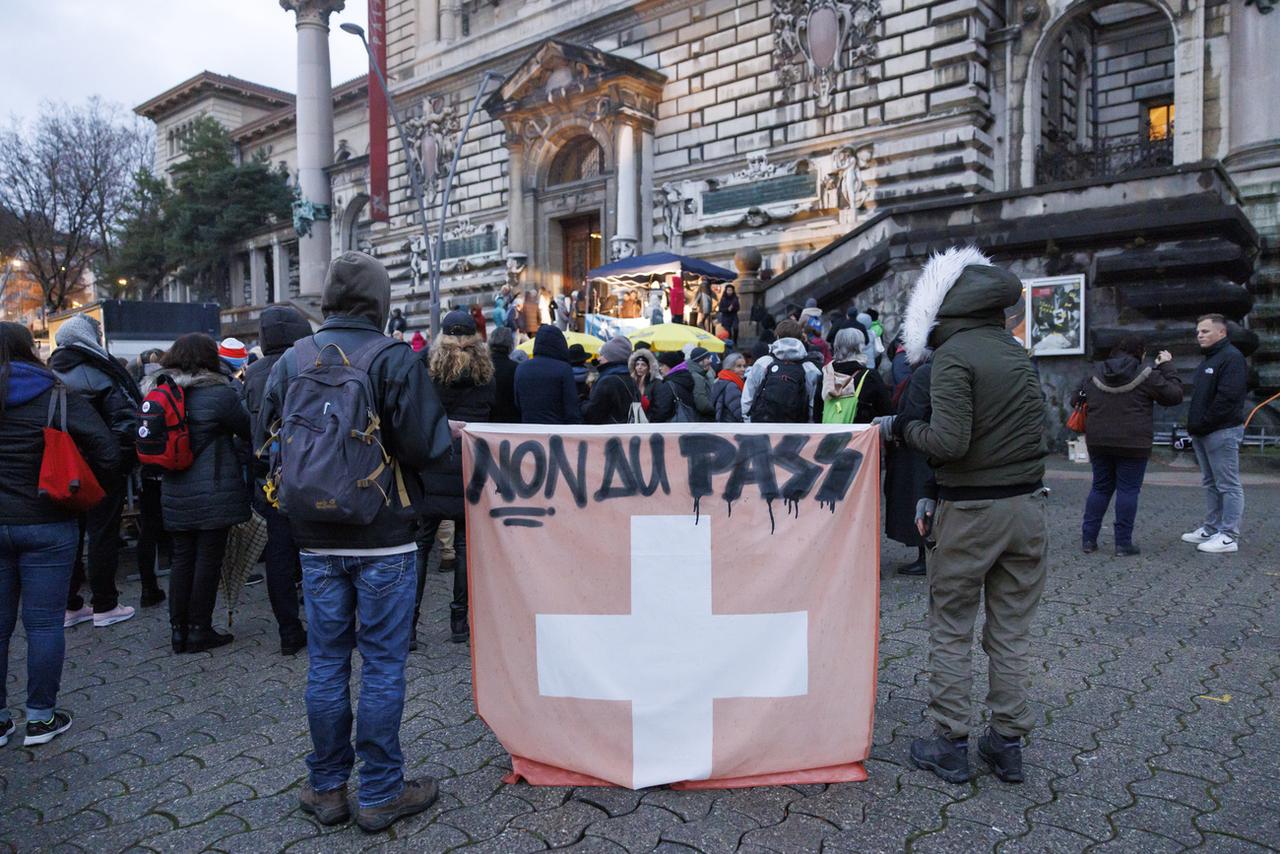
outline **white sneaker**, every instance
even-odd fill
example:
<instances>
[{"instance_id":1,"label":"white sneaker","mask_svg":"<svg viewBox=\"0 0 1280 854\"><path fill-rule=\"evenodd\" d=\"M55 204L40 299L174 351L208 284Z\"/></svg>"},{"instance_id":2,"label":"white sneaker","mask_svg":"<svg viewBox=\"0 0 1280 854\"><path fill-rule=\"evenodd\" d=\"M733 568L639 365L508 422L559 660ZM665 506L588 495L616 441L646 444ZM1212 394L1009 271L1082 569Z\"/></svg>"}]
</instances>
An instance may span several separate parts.
<instances>
[{"instance_id":1,"label":"white sneaker","mask_svg":"<svg viewBox=\"0 0 1280 854\"><path fill-rule=\"evenodd\" d=\"M66 610L64 613L64 628L69 628L79 624L94 619L94 613L91 606L87 605L76 611Z\"/></svg>"},{"instance_id":2,"label":"white sneaker","mask_svg":"<svg viewBox=\"0 0 1280 854\"><path fill-rule=\"evenodd\" d=\"M131 619L134 615L135 609L130 606L119 605L110 611L101 613L94 613L93 620L95 627L103 627L108 626Z\"/></svg>"},{"instance_id":3,"label":"white sneaker","mask_svg":"<svg viewBox=\"0 0 1280 854\"><path fill-rule=\"evenodd\" d=\"M1213 537L1197 546L1198 551L1208 553L1220 554L1225 553L1234 553L1238 551L1238 544L1237 540L1234 536L1221 532L1217 532Z\"/></svg>"},{"instance_id":4,"label":"white sneaker","mask_svg":"<svg viewBox=\"0 0 1280 854\"><path fill-rule=\"evenodd\" d=\"M1193 531L1183 534L1181 538L1183 542L1194 544L1199 544L1207 542L1215 536L1215 532L1209 530L1202 525Z\"/></svg>"}]
</instances>

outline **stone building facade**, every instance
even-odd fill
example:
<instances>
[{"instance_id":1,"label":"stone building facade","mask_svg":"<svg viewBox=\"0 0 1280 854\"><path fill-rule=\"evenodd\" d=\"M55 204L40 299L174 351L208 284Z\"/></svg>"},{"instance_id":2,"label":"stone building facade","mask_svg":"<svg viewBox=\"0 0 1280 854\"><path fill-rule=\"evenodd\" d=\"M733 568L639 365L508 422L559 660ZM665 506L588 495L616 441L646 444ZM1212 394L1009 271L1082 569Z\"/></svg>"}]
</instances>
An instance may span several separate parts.
<instances>
[{"instance_id":1,"label":"stone building facade","mask_svg":"<svg viewBox=\"0 0 1280 854\"><path fill-rule=\"evenodd\" d=\"M390 223L368 223L366 91L363 80L335 88L330 230L332 249L367 246L391 269L396 299L414 326L426 326L426 254L406 169L420 170L434 222L463 117L476 97L482 106L458 156L442 255L445 304L488 303L503 283L574 290L587 269L609 259L669 249L727 266L742 249L748 263L745 297L776 309L811 296L832 310L853 301L882 306L891 331L912 272L932 249L973 239L1028 276L1084 274L1091 347L1127 328L1144 328L1162 342L1185 337L1189 317L1202 310L1223 309L1241 324L1234 334L1253 351L1263 384L1280 385L1277 240L1280 236L1280 111L1262 107L1280 101L1274 46L1280 43L1280 14L1265 14L1267 0L774 0L661 0L641 4L592 0L386 0L388 70L393 99L408 121L407 147L391 132ZM295 293L274 284L295 277L288 229L247 237L230 300L251 305ZM292 109L258 92L241 117L225 119L246 157L260 151L288 165L295 149ZM138 108L157 122L160 141L198 102ZM221 97L245 102L245 92L221 95L200 83L201 108L212 114ZM337 0L287 0L321 18ZM303 276L295 292L305 302L318 285Z\"/></svg>"}]
</instances>

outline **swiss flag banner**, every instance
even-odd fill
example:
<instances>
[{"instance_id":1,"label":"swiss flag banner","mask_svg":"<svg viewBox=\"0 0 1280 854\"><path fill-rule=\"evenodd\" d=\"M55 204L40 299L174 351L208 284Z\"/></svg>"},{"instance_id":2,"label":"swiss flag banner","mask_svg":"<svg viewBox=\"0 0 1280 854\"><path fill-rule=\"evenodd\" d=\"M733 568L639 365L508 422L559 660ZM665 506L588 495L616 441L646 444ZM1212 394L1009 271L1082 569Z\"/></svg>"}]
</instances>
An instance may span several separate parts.
<instances>
[{"instance_id":1,"label":"swiss flag banner","mask_svg":"<svg viewBox=\"0 0 1280 854\"><path fill-rule=\"evenodd\" d=\"M879 601L879 434L855 425L700 424L574 426L469 424L463 439L474 687L477 710L512 756L512 779L550 785L726 787L863 780L871 741L876 679Z\"/></svg>"}]
</instances>

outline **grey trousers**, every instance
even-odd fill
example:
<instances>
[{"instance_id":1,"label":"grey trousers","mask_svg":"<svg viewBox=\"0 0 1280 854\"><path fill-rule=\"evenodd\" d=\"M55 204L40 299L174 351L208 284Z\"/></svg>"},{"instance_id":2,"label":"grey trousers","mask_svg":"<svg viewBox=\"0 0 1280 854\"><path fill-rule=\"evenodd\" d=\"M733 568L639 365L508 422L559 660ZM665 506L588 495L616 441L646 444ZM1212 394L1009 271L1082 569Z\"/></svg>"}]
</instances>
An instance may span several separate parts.
<instances>
[{"instance_id":1,"label":"grey trousers","mask_svg":"<svg viewBox=\"0 0 1280 854\"><path fill-rule=\"evenodd\" d=\"M987 699L992 725L1002 736L1023 736L1031 730L1034 720L1027 701L1030 679L1028 663L1029 629L1043 591L1047 568L1047 501L1045 491L1001 499L939 502L933 530L937 545L927 556L931 675L928 714L950 739L967 738L973 716L971 651L974 626L984 591L986 617L981 644L989 659L989 688Z\"/></svg>"},{"instance_id":2,"label":"grey trousers","mask_svg":"<svg viewBox=\"0 0 1280 854\"><path fill-rule=\"evenodd\" d=\"M1244 437L1244 426L1239 426L1215 431L1204 436L1195 437L1192 443L1202 475L1202 484L1206 491L1206 512L1204 527L1212 532L1223 532L1238 538L1244 510L1244 496L1239 467L1239 450Z\"/></svg>"}]
</instances>

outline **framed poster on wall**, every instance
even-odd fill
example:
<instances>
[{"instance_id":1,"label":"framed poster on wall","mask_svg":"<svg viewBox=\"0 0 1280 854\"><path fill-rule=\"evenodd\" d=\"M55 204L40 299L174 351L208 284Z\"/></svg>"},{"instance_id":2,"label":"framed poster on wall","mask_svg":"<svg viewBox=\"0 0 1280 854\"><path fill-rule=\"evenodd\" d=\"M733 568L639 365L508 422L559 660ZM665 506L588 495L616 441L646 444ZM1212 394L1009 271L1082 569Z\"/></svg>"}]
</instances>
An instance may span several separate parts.
<instances>
[{"instance_id":1,"label":"framed poster on wall","mask_svg":"<svg viewBox=\"0 0 1280 854\"><path fill-rule=\"evenodd\" d=\"M1025 280L1025 320L1026 342L1033 356L1083 355L1085 351L1085 276L1080 274Z\"/></svg>"}]
</instances>

